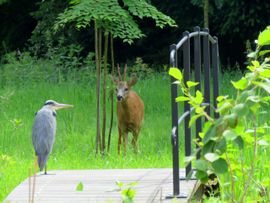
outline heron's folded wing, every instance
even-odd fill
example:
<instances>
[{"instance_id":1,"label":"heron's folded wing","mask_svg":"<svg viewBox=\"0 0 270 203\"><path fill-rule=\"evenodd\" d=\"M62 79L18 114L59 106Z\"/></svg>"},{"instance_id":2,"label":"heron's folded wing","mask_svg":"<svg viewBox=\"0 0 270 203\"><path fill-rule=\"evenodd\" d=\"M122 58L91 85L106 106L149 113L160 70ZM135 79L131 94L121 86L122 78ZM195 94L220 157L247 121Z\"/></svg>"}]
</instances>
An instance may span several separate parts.
<instances>
[{"instance_id":1,"label":"heron's folded wing","mask_svg":"<svg viewBox=\"0 0 270 203\"><path fill-rule=\"evenodd\" d=\"M54 141L55 134L56 128L56 123L55 118L52 113L51 111L42 110L37 113L34 123L32 131L32 141L35 149L36 155L43 154L48 154L51 152Z\"/></svg>"}]
</instances>

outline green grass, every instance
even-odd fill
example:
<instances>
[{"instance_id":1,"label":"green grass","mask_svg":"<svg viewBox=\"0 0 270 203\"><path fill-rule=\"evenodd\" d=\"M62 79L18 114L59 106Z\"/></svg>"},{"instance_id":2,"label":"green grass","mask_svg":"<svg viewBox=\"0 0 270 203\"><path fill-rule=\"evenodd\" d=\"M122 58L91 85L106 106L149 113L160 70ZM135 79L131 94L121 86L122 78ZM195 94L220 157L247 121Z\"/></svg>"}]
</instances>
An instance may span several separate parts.
<instances>
[{"instance_id":1,"label":"green grass","mask_svg":"<svg viewBox=\"0 0 270 203\"><path fill-rule=\"evenodd\" d=\"M29 168L33 168L34 154L31 137L32 126L35 114L42 106L47 99L53 99L57 101L76 105L73 109L59 110L57 116L57 129L56 138L53 150L48 163L48 170L84 169L127 168L168 167L172 167L171 152L171 111L170 88L170 80L166 73L160 73L143 80L139 80L134 88L142 98L145 104L145 114L144 123L139 138L139 154L135 155L132 151L130 143L129 146L127 156L117 156L117 139L118 137L116 116L114 122L112 135L111 152L104 157L95 156L96 112L96 105L94 77L90 75L90 82L77 80L68 79L68 82L59 82L42 80L38 82L35 80L9 81L6 78L6 85L2 85L0 89L0 96L6 95L10 95L8 99L0 98L0 197L0 201L4 199L20 182L27 178ZM220 90L222 94L234 95L235 93L230 84L230 80L236 80L242 76L238 73L226 73L222 75ZM267 160L268 149L262 152L259 163L262 168ZM182 125L181 124L179 132L181 149L184 145ZM180 164L184 168L183 150L180 150ZM268 170L264 169L260 174L263 176L270 176ZM183 109L183 105L179 105L179 109Z\"/></svg>"},{"instance_id":2,"label":"green grass","mask_svg":"<svg viewBox=\"0 0 270 203\"><path fill-rule=\"evenodd\" d=\"M28 170L33 167L34 153L31 137L32 126L35 114L42 106L47 99L53 99L60 102L70 103L76 106L72 109L58 111L57 118L57 129L56 138L53 150L48 163L48 170L104 168L134 168L157 167L171 167L171 155L170 134L171 128L170 105L170 85L168 76L156 75L152 77L139 82L134 88L141 96L145 104L145 115L144 122L139 139L139 148L140 152L137 156L133 152L129 143L128 155L124 157L117 155L117 142L118 134L117 129L116 114L113 127L111 149L110 153L104 157L95 157L96 109L95 89L94 84L84 84L68 82L59 84L52 84L44 82L4 87L0 91L0 95L12 95L6 100L1 100L0 111L0 129L0 200L3 200L12 189L28 176Z\"/></svg>"}]
</instances>

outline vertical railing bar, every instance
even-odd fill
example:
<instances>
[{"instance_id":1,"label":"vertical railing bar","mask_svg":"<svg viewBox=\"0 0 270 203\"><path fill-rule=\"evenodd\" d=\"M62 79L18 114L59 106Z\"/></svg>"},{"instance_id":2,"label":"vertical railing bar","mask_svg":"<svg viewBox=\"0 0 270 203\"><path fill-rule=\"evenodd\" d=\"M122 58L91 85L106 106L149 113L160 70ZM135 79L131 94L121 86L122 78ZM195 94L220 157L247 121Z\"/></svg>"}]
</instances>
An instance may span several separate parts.
<instances>
[{"instance_id":1,"label":"vertical railing bar","mask_svg":"<svg viewBox=\"0 0 270 203\"><path fill-rule=\"evenodd\" d=\"M178 95L177 85L173 83L176 81L172 76L171 78L171 100L172 120L172 128L176 127L175 133L172 136L172 141L173 147L172 151L173 155L173 194L174 196L178 196L180 192L179 175L179 162L178 135L178 105L175 100ZM174 44L170 46L170 54L174 49L174 55L173 60L171 57L170 60L170 65L173 67L178 67L177 56L177 52L176 45Z\"/></svg>"},{"instance_id":2,"label":"vertical railing bar","mask_svg":"<svg viewBox=\"0 0 270 203\"><path fill-rule=\"evenodd\" d=\"M206 103L210 103L210 58L209 41L209 36L207 35L208 36L203 36L203 56L204 80L204 91L205 101ZM210 107L206 107L206 111L210 116ZM209 33L209 31L206 27L203 31Z\"/></svg>"},{"instance_id":3,"label":"vertical railing bar","mask_svg":"<svg viewBox=\"0 0 270 203\"><path fill-rule=\"evenodd\" d=\"M196 91L201 91L201 44L200 31L200 27L196 26L193 30L198 32L198 35L196 36L194 36L194 59L195 77L195 82L199 82L199 83L195 88ZM201 118L198 118L196 121L196 140L199 142L201 140L199 134L202 130L202 122ZM198 160L200 158L200 154L198 152L197 157ZM200 146L196 145L196 149L200 148L198 147Z\"/></svg>"},{"instance_id":4,"label":"vertical railing bar","mask_svg":"<svg viewBox=\"0 0 270 203\"><path fill-rule=\"evenodd\" d=\"M212 44L212 59L213 77L213 100L214 106L217 110L217 103L216 98L218 97L219 93L219 61L218 44L218 39L219 38L215 37L214 38L216 42ZM215 118L217 118L219 117L218 113L215 112Z\"/></svg>"},{"instance_id":5,"label":"vertical railing bar","mask_svg":"<svg viewBox=\"0 0 270 203\"><path fill-rule=\"evenodd\" d=\"M184 76L184 80L186 83L189 79L190 81L190 43L189 32L185 31L183 34L183 38L184 37L186 36L187 38L186 42L183 45L183 60ZM184 124L185 128L185 156L190 156L191 154L191 130L189 127L190 115L186 116ZM184 112L189 111L190 109L190 105L188 102L184 102ZM189 163L186 167L186 178L188 175L191 171L191 163Z\"/></svg>"}]
</instances>

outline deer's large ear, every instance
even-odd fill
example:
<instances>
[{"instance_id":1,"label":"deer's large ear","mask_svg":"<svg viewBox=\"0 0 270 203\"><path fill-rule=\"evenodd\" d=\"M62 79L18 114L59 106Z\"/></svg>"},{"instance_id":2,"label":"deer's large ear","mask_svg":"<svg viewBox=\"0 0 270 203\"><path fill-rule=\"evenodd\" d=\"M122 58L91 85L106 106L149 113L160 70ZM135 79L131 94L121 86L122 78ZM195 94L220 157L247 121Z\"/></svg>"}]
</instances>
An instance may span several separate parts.
<instances>
[{"instance_id":1,"label":"deer's large ear","mask_svg":"<svg viewBox=\"0 0 270 203\"><path fill-rule=\"evenodd\" d=\"M131 78L128 82L128 84L130 87L136 84L137 82L137 77L134 73L133 75L132 73Z\"/></svg>"},{"instance_id":2,"label":"deer's large ear","mask_svg":"<svg viewBox=\"0 0 270 203\"><path fill-rule=\"evenodd\" d=\"M115 77L111 75L110 74L111 79L114 84L118 84L119 80Z\"/></svg>"}]
</instances>

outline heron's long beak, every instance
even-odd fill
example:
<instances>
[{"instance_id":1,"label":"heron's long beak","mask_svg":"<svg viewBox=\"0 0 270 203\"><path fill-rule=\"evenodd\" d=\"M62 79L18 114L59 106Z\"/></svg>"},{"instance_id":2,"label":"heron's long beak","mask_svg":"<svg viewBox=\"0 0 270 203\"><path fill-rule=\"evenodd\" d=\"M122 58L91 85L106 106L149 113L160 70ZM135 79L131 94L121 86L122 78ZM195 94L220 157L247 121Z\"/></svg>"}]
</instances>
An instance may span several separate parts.
<instances>
[{"instance_id":1,"label":"heron's long beak","mask_svg":"<svg viewBox=\"0 0 270 203\"><path fill-rule=\"evenodd\" d=\"M54 105L54 109L56 110L66 108L73 108L73 105L68 104L64 104L58 103Z\"/></svg>"}]
</instances>

